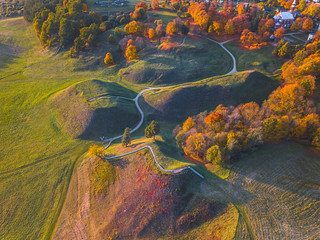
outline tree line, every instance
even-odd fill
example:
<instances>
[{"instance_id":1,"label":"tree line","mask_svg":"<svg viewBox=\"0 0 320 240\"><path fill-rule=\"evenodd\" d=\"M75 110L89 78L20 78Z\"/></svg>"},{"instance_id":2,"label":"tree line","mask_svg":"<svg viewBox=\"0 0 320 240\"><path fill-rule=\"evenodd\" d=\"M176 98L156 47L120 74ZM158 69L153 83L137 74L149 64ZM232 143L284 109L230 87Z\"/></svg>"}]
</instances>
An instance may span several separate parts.
<instances>
[{"instance_id":1,"label":"tree line","mask_svg":"<svg viewBox=\"0 0 320 240\"><path fill-rule=\"evenodd\" d=\"M254 102L239 105L235 107L231 106L227 107L220 105L213 111L209 112L204 112L189 118L184 122L182 126L177 126L174 132L177 145L183 153L197 159L213 162L215 164L221 164L237 160L241 155L244 152L253 150L265 142L272 141L278 141L282 139L294 139L304 141L320 149L320 128L319 107L315 102L319 98L320 56L320 36L318 33L312 42L296 53L293 58L285 63L281 68L282 72L281 77L282 81L280 87L273 91L261 106Z\"/></svg>"}]
</instances>

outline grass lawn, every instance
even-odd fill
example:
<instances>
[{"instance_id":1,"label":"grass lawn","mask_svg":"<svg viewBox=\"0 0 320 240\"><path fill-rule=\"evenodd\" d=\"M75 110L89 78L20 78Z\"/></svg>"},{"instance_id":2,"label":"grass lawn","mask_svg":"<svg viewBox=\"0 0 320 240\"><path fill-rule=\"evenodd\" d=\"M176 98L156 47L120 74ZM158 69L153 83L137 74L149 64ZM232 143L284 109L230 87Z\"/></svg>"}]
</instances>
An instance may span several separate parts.
<instances>
[{"instance_id":1,"label":"grass lawn","mask_svg":"<svg viewBox=\"0 0 320 240\"><path fill-rule=\"evenodd\" d=\"M257 69L263 72L271 74L281 67L284 61L276 57L272 56L272 52L274 48L273 46L264 47L260 49L254 50L248 50L240 48L239 42L230 42L225 44L225 47L235 56L237 63L237 70L240 71Z\"/></svg>"}]
</instances>

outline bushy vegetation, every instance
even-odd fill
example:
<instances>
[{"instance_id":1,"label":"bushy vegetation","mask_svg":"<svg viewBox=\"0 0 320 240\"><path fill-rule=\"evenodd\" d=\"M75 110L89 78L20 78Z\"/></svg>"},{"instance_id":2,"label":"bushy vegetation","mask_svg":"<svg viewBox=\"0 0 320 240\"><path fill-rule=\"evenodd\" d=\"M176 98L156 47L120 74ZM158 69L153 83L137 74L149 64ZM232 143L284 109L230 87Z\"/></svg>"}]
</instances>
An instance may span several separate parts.
<instances>
[{"instance_id":1,"label":"bushy vegetation","mask_svg":"<svg viewBox=\"0 0 320 240\"><path fill-rule=\"evenodd\" d=\"M91 192L93 195L106 194L110 185L114 183L116 179L116 171L114 166L107 161L100 158L97 158L95 162L94 160L93 166L91 166L90 176L89 178L90 182Z\"/></svg>"},{"instance_id":2,"label":"bushy vegetation","mask_svg":"<svg viewBox=\"0 0 320 240\"><path fill-rule=\"evenodd\" d=\"M22 0L5 0L0 2L0 18L13 17L22 16L23 14L23 7L24 1Z\"/></svg>"}]
</instances>

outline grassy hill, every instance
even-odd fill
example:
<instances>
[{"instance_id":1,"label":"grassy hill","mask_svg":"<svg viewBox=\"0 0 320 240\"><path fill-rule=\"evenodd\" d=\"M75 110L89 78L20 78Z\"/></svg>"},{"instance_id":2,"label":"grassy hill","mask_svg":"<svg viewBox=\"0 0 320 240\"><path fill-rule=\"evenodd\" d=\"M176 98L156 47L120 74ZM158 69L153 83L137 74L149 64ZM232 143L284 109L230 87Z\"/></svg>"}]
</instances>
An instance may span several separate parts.
<instances>
[{"instance_id":1,"label":"grassy hill","mask_svg":"<svg viewBox=\"0 0 320 240\"><path fill-rule=\"evenodd\" d=\"M119 74L127 81L135 83L162 84L171 85L183 82L189 82L205 78L206 77L225 74L232 69L232 62L231 58L219 45L204 39L194 39L189 36L186 39L183 45L165 51L161 51L154 47L150 46L146 48L141 52L139 54L140 61L133 62L119 71ZM183 37L176 37L172 40L178 43L178 44L183 41Z\"/></svg>"},{"instance_id":2,"label":"grassy hill","mask_svg":"<svg viewBox=\"0 0 320 240\"><path fill-rule=\"evenodd\" d=\"M116 83L110 83L97 80L89 80L72 86L54 95L51 100L52 107L56 113L63 131L73 138L90 139L92 138L97 139L102 136L112 137L112 136L120 134L125 128L133 126L139 122L140 116L133 101L122 99L116 96L125 96L131 99L135 97L136 93ZM95 100L94 97L102 97Z\"/></svg>"},{"instance_id":3,"label":"grassy hill","mask_svg":"<svg viewBox=\"0 0 320 240\"><path fill-rule=\"evenodd\" d=\"M205 110L214 109L218 104L229 105L236 105L247 102L254 101L260 104L277 86L277 82L261 73L256 71L251 72L242 72L235 74L210 78L197 82L189 84L185 84L168 90L163 90L156 94L149 94L145 96L142 105L151 114L150 118L154 117L158 117L171 120L184 120L187 116L191 116Z\"/></svg>"},{"instance_id":4,"label":"grassy hill","mask_svg":"<svg viewBox=\"0 0 320 240\"><path fill-rule=\"evenodd\" d=\"M96 159L88 158L77 170L71 182L66 202L57 226L53 239L73 239L79 236L83 238L98 239L110 238L115 239L181 239L201 239L201 236L211 237L215 236L230 240L235 234L239 214L233 204L206 200L189 191L188 185L198 177L190 172L179 175L165 175L159 172L152 159L150 152L142 151L133 155L124 158L111 161L112 167L116 169L117 180L109 186L107 191L99 195L90 194L92 187L91 177L97 170Z\"/></svg>"}]
</instances>

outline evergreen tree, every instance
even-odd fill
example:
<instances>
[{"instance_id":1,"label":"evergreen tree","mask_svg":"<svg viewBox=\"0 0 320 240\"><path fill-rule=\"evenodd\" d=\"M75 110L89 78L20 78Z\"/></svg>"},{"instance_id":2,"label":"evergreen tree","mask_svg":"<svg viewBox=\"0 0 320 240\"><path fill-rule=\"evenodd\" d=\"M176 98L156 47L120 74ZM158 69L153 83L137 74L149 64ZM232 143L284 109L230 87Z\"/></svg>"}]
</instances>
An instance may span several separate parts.
<instances>
[{"instance_id":1,"label":"evergreen tree","mask_svg":"<svg viewBox=\"0 0 320 240\"><path fill-rule=\"evenodd\" d=\"M122 138L122 145L126 147L130 144L131 144L130 128L127 127L124 132L124 134Z\"/></svg>"}]
</instances>

